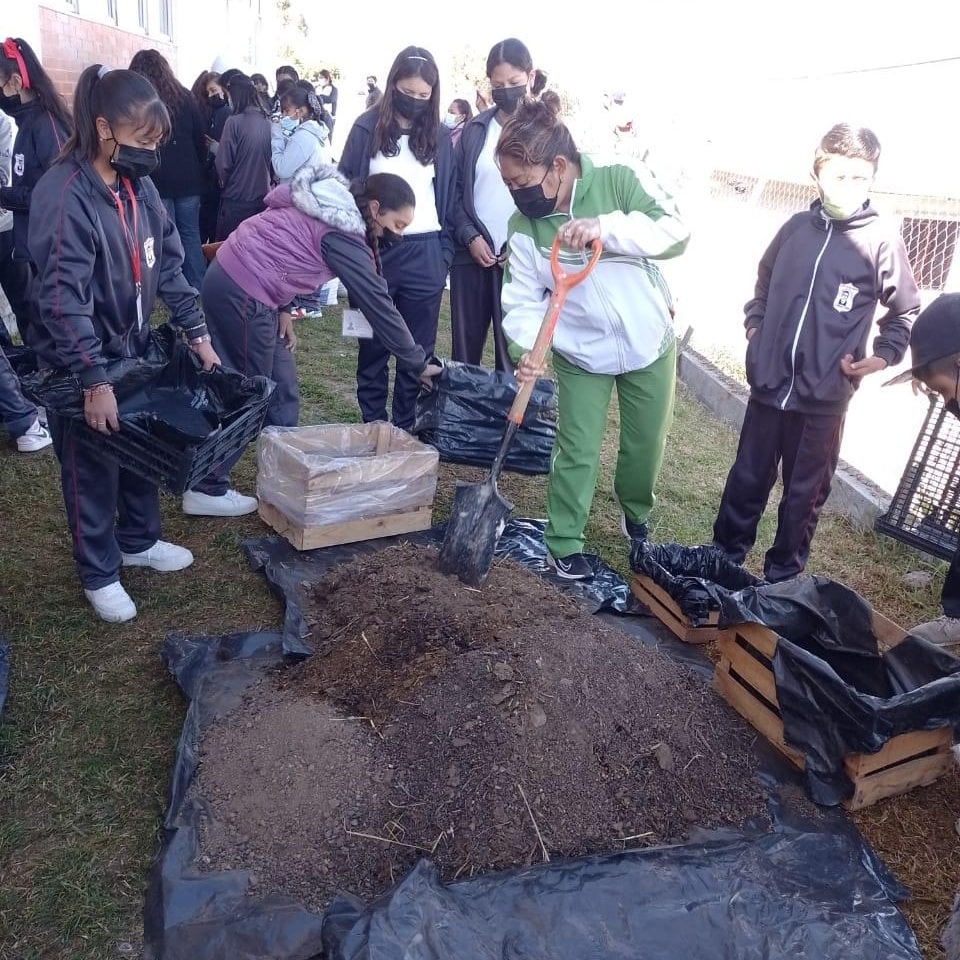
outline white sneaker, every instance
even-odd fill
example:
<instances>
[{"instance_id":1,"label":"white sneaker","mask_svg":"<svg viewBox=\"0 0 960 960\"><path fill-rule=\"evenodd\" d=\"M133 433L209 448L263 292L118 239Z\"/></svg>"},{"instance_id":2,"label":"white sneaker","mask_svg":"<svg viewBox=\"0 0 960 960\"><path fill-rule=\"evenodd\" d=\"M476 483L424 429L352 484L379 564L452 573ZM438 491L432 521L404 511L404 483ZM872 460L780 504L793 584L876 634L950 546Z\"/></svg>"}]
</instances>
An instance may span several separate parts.
<instances>
[{"instance_id":1,"label":"white sneaker","mask_svg":"<svg viewBox=\"0 0 960 960\"><path fill-rule=\"evenodd\" d=\"M134 619L137 615L137 609L133 601L119 582L115 582L104 587L94 590L84 590L86 596L98 616L106 622L117 623L125 622Z\"/></svg>"},{"instance_id":2,"label":"white sneaker","mask_svg":"<svg viewBox=\"0 0 960 960\"><path fill-rule=\"evenodd\" d=\"M164 572L181 570L191 565L194 559L192 553L187 549L165 541L157 541L152 547L145 551L134 554L121 553L123 566L142 566Z\"/></svg>"},{"instance_id":3,"label":"white sneaker","mask_svg":"<svg viewBox=\"0 0 960 960\"><path fill-rule=\"evenodd\" d=\"M35 452L43 449L52 444L52 438L38 418L23 435L17 438L16 443L18 452L24 453Z\"/></svg>"},{"instance_id":4,"label":"white sneaker","mask_svg":"<svg viewBox=\"0 0 960 960\"><path fill-rule=\"evenodd\" d=\"M908 631L913 636L918 637L938 646L948 647L960 645L960 618L954 618L942 616L934 620L918 625Z\"/></svg>"},{"instance_id":5,"label":"white sneaker","mask_svg":"<svg viewBox=\"0 0 960 960\"><path fill-rule=\"evenodd\" d=\"M184 513L191 516L236 517L245 515L255 512L258 507L258 501L256 497L245 496L234 490L230 489L223 496L212 496L194 490L186 491L183 496L182 505Z\"/></svg>"}]
</instances>

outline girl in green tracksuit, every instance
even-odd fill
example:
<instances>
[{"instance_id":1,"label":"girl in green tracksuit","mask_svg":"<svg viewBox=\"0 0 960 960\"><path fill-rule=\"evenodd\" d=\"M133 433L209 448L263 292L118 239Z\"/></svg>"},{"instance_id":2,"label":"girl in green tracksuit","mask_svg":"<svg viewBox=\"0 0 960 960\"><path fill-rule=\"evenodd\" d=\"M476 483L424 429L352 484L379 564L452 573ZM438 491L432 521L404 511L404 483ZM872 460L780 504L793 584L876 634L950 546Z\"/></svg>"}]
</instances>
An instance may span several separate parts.
<instances>
[{"instance_id":1,"label":"girl in green tracksuit","mask_svg":"<svg viewBox=\"0 0 960 960\"><path fill-rule=\"evenodd\" d=\"M614 486L623 514L623 532L631 541L644 540L673 410L676 356L670 293L654 260L675 257L684 251L690 234L680 222L673 202L646 172L622 165L597 166L578 149L551 102L522 102L504 129L496 149L501 173L518 209L509 223L508 258L502 293L503 325L514 356L521 355L516 377L521 381L544 374L527 359L552 291L550 249L557 235L565 245L560 260L576 271L586 262L585 248L594 240L602 241L603 255L591 275L569 292L553 340L553 363L558 385L559 418L548 489L548 523L545 535L549 561L562 579L588 580L594 573L583 553L584 533L597 480L600 453L612 391L616 386L620 411L620 444Z\"/></svg>"}]
</instances>

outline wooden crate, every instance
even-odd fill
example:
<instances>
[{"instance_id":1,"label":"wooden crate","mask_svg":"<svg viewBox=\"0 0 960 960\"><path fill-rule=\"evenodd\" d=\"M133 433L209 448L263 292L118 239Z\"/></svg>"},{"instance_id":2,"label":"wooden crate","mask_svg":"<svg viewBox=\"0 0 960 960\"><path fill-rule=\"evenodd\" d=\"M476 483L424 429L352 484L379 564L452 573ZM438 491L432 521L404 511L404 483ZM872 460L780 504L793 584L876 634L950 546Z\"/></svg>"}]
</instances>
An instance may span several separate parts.
<instances>
[{"instance_id":1,"label":"wooden crate","mask_svg":"<svg viewBox=\"0 0 960 960\"><path fill-rule=\"evenodd\" d=\"M631 588L635 597L642 603L676 636L683 642L694 644L702 644L718 640L728 632L718 628L719 611L710 611L705 624L693 625L673 598L647 575L640 573L635 573L631 583Z\"/></svg>"},{"instance_id":2,"label":"wooden crate","mask_svg":"<svg viewBox=\"0 0 960 960\"><path fill-rule=\"evenodd\" d=\"M344 425L332 424L289 429L269 428L262 432L258 446L258 477L259 515L297 549L304 550L413 532L430 528L439 466L438 451L388 423Z\"/></svg>"},{"instance_id":3,"label":"wooden crate","mask_svg":"<svg viewBox=\"0 0 960 960\"><path fill-rule=\"evenodd\" d=\"M778 638L773 632L758 624L742 624L721 638L718 647L721 657L714 674L714 686L722 697L801 770L804 765L804 757L785 743L783 725L780 715L772 664ZM953 767L953 729L948 727L935 730L909 732L892 738L875 754L849 754L844 761L845 770L855 787L854 795L843 804L849 810L861 809L878 801L933 782ZM882 649L888 649L904 637L904 630L874 611L874 629Z\"/></svg>"}]
</instances>

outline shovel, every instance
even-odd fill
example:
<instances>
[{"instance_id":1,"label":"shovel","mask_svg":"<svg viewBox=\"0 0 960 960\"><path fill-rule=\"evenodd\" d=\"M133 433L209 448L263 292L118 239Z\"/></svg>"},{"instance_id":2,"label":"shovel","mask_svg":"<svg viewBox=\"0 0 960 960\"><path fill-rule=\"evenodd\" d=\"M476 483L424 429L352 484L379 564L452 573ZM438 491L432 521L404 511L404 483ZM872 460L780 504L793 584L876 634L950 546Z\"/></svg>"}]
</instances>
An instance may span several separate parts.
<instances>
[{"instance_id":1,"label":"shovel","mask_svg":"<svg viewBox=\"0 0 960 960\"><path fill-rule=\"evenodd\" d=\"M497 543L513 508L498 492L497 481L512 442L521 423L536 381L531 380L521 385L508 414L504 435L487 480L477 485L457 481L453 504L439 556L439 570L445 574L455 574L464 584L479 588L489 571ZM599 241L593 241L591 258L579 272L570 275L561 267L559 261L560 242L558 237L553 243L550 263L555 286L529 358L538 367L544 362L564 301L569 290L587 277L600 257L603 248Z\"/></svg>"}]
</instances>

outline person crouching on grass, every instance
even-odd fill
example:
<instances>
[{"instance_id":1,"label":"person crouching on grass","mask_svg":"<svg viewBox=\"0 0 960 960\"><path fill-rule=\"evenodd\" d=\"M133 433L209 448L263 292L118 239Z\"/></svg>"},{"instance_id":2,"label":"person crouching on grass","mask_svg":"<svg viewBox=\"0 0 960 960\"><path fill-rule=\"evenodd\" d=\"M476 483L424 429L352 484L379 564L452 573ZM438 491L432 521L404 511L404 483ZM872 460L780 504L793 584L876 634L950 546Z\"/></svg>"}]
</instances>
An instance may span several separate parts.
<instances>
[{"instance_id":1,"label":"person crouching on grass","mask_svg":"<svg viewBox=\"0 0 960 960\"><path fill-rule=\"evenodd\" d=\"M620 408L620 443L614 488L622 510L622 531L631 542L644 541L672 415L676 372L676 348L670 294L654 260L675 257L684 251L690 234L678 219L674 204L650 176L623 165L599 166L579 151L551 101L523 101L505 125L496 149L500 170L517 208L508 225L508 258L502 293L503 327L514 355L523 350L516 373L521 383L545 373L530 363L529 355L548 304L552 285L550 251L555 236L579 254L563 258L576 269L589 242L600 239L604 254L589 278L569 291L553 340L553 364L558 386L558 423L547 494L548 521L545 536L549 563L564 580L592 579L593 570L583 553L585 529L597 481L601 449L612 391L616 386Z\"/></svg>"},{"instance_id":2,"label":"person crouching on grass","mask_svg":"<svg viewBox=\"0 0 960 960\"><path fill-rule=\"evenodd\" d=\"M149 342L151 315L158 296L170 308L170 322L182 330L190 346L208 370L220 362L210 342L196 290L183 278L183 246L149 176L158 163L157 147L172 129L168 112L151 83L137 73L94 65L82 72L74 97L75 130L59 159L37 183L32 196L28 240L32 258L39 268L39 322L35 348L42 363L78 376L83 389L86 426L106 434L120 430L117 405L106 367L110 360L142 357ZM162 571L182 570L193 562L191 551L162 540L158 487L76 441L81 425L48 409L48 420L61 470L61 484L77 570L86 595L98 616L109 623L134 619L138 609L119 581L121 566L143 566Z\"/></svg>"}]
</instances>

